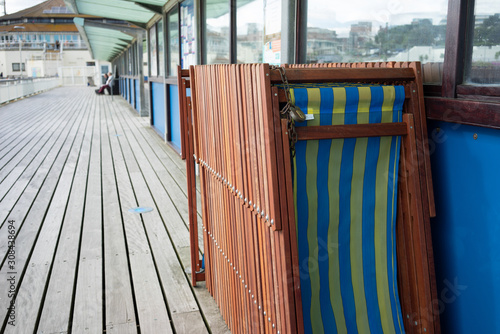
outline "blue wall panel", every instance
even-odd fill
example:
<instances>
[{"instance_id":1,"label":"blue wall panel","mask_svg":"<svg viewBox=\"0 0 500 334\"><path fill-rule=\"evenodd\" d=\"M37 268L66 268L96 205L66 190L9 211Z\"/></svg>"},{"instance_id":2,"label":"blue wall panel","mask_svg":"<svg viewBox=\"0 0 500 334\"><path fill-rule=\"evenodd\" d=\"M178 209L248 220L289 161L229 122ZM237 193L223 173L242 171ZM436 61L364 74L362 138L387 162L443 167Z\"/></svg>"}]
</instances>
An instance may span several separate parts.
<instances>
[{"instance_id":1,"label":"blue wall panel","mask_svg":"<svg viewBox=\"0 0 500 334\"><path fill-rule=\"evenodd\" d=\"M140 112L141 103L140 94L140 81L136 79L134 80L135 84L135 109Z\"/></svg>"},{"instance_id":2,"label":"blue wall panel","mask_svg":"<svg viewBox=\"0 0 500 334\"><path fill-rule=\"evenodd\" d=\"M136 98L135 89L135 83L134 85L135 80L134 79L130 79L130 95L131 93L130 100L130 104L131 104L134 109L135 107L135 96Z\"/></svg>"},{"instance_id":3,"label":"blue wall panel","mask_svg":"<svg viewBox=\"0 0 500 334\"><path fill-rule=\"evenodd\" d=\"M500 333L498 318L500 309L500 130L496 130L442 122L430 122L429 127L431 158L436 205L437 217L432 220L433 243L438 287L439 306L443 333Z\"/></svg>"},{"instance_id":4,"label":"blue wall panel","mask_svg":"<svg viewBox=\"0 0 500 334\"><path fill-rule=\"evenodd\" d=\"M129 103L130 105L131 101L131 88L130 83L131 79L129 78L127 78L127 100Z\"/></svg>"},{"instance_id":5,"label":"blue wall panel","mask_svg":"<svg viewBox=\"0 0 500 334\"><path fill-rule=\"evenodd\" d=\"M178 93L178 85L169 85L170 112L170 127L171 143L175 145L180 151L181 148L181 140L180 119L180 115Z\"/></svg>"},{"instance_id":6,"label":"blue wall panel","mask_svg":"<svg viewBox=\"0 0 500 334\"><path fill-rule=\"evenodd\" d=\"M165 106L164 84L160 83L152 82L152 115L153 127L164 136L165 134L165 119L166 121Z\"/></svg>"}]
</instances>

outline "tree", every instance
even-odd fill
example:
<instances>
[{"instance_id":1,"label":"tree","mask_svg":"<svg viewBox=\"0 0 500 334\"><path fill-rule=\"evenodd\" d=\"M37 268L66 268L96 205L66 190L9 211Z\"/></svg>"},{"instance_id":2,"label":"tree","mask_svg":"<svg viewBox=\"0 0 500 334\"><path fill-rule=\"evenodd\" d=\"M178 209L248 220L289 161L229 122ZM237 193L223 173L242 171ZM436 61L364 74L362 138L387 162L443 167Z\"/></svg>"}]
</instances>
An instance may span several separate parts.
<instances>
[{"instance_id":1,"label":"tree","mask_svg":"<svg viewBox=\"0 0 500 334\"><path fill-rule=\"evenodd\" d=\"M500 14L490 15L483 23L477 26L474 31L474 46L491 46L500 45Z\"/></svg>"}]
</instances>

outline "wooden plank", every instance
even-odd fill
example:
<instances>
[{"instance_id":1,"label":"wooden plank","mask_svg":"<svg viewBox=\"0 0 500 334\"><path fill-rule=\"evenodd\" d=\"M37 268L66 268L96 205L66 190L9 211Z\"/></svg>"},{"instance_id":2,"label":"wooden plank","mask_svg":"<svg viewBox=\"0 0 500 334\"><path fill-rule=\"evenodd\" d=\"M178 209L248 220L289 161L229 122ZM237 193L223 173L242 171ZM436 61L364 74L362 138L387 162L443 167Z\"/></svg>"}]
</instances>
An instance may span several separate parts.
<instances>
[{"instance_id":1,"label":"wooden plank","mask_svg":"<svg viewBox=\"0 0 500 334\"><path fill-rule=\"evenodd\" d=\"M24 156L17 157L17 152L22 151L25 155L37 142L36 138L46 137L46 133L39 130L46 129L46 130L50 136L50 129L57 129L58 125L51 117L56 117L57 122L68 121L73 114L64 112L65 108L69 107L72 103L71 99L63 99L60 103L59 107L54 112L54 108L50 108L37 110L42 116L44 121L34 124L31 131L21 134L15 131L8 131L7 133L10 138L14 139L11 143L10 147L7 147L10 152L2 152L2 157L0 160L0 169L5 168L6 162L15 156L18 160ZM31 118L25 121L30 123L34 121L33 118L37 118L32 116ZM14 129L16 129L20 126L10 126ZM19 138L25 138L22 140Z\"/></svg>"},{"instance_id":2,"label":"wooden plank","mask_svg":"<svg viewBox=\"0 0 500 334\"><path fill-rule=\"evenodd\" d=\"M27 214L32 209L33 201L40 193L41 187L47 194L51 194L53 188L57 184L58 178L47 178L52 168L57 157L60 156L58 165L55 169L60 168L59 170L51 173L52 176L56 172L60 172L64 157L64 152L61 153L61 148L65 146L66 155L69 148L68 144L65 144L65 140L71 131L71 127L67 127L62 131L57 140L54 140L48 147L39 157L40 161L37 166L34 164L27 172L27 181L22 179L19 186L15 184L15 191L10 192L0 203L0 216L2 224L0 227L0 237L7 237L7 230L4 222L8 216L15 220L21 226L22 226ZM0 243L0 257L3 259L7 251L7 245L4 243ZM47 205L51 198L46 196L43 200L39 201L36 206L41 208ZM35 226L34 222L27 221L28 225ZM76 124L76 119L73 119L72 126ZM25 191L26 186L24 182L29 184ZM42 184L47 186L42 188ZM45 182L46 178L49 182ZM37 216L37 220L41 218ZM20 199L21 194L24 194Z\"/></svg>"},{"instance_id":3,"label":"wooden plank","mask_svg":"<svg viewBox=\"0 0 500 334\"><path fill-rule=\"evenodd\" d=\"M103 98L98 102L91 98L80 100L92 106L87 111L93 115L85 135L70 128L63 128L70 136L81 134L82 143L77 164L76 159L61 160L65 151L54 144L17 202L9 203L8 216L30 212L22 229L27 253L34 249L33 259L49 259L47 265L27 269L24 284L36 287L34 292L37 297L29 301L31 306L25 310L31 317L22 328L29 328L39 321L36 332L96 332L103 331L103 322L107 332L136 333L138 329L135 323L110 323L113 313L126 307L115 309L120 294L124 292L116 283L113 289L110 280L124 275L130 281L126 265L124 270L122 259L111 265L113 244L118 249L123 242L108 239L120 234L119 224L111 227L100 223L116 216L117 195L120 201L130 198L129 194L116 193L112 170L111 157L116 164L129 163L128 159L114 157L115 150L122 151L119 143L126 137L115 137L116 130L110 128L106 134L104 115L109 111L107 119L133 125L133 137L140 139L133 145L140 146L146 142L149 152L153 152L154 142L148 144L149 129L143 127L137 118L127 112L117 121L115 112L124 112L115 105L109 107ZM153 255L134 253L131 268L150 269L153 275L149 275L160 288L159 293L149 288L136 300L141 301L132 312L141 314L140 306L159 296L162 303L187 299L178 291L184 291L196 309L170 308L177 333L186 332L189 327L194 332L208 332L207 325L215 333L229 333L217 308L206 290L197 289L191 290L183 270L188 262L179 262L184 247L173 248L161 217L156 223L139 220L139 230L146 231L147 238L138 241L136 231L131 229L127 235L128 250L149 247L154 254L154 262L150 262ZM145 183L143 168L148 165L147 172L156 177L147 180L160 186L154 192L168 197L173 192L184 193L179 185L183 180L173 178L166 170L162 161L154 154L155 159L142 159L139 168L132 163L125 168L136 172L133 183L143 183L139 193L149 194L150 183ZM141 320L141 333L164 331L164 327ZM171 185L177 185L173 191L158 181L162 165ZM176 204L172 203L172 207L178 218L177 226L183 226L183 232L187 237L187 231ZM133 275L134 289L144 288L141 278L147 276ZM163 152L162 157L169 160L185 181L185 176L168 154ZM64 165L65 171L59 184L53 170L61 171ZM71 176L65 170L74 170L73 184L65 180ZM64 220L56 215L64 211L61 207L67 208ZM48 206L52 197L52 202L47 216L41 214ZM110 151L106 139L108 135L114 149ZM168 309L163 312L169 327ZM108 254L103 259L108 262L103 266L102 252ZM37 228L43 226L37 241ZM181 201L185 194L172 199ZM63 94L74 101L76 96ZM43 219L53 217L53 223ZM44 244L47 250L39 251ZM198 304L203 307L203 311L199 311ZM172 287L168 292L164 287ZM101 188L101 170L103 174Z\"/></svg>"},{"instance_id":4,"label":"wooden plank","mask_svg":"<svg viewBox=\"0 0 500 334\"><path fill-rule=\"evenodd\" d=\"M162 290L158 281L158 274L146 234L141 216L127 210L139 206L140 193L135 189L133 180L139 177L140 172L135 161L131 156L130 148L125 137L116 137L111 139L111 144L116 173L116 180L119 192L121 209L124 222L125 237L127 241L131 274L139 323L143 333L155 333L161 331L171 334L170 322ZM113 120L113 125L110 124L110 133L115 133L117 120ZM147 206L147 202L140 205Z\"/></svg>"},{"instance_id":5,"label":"wooden plank","mask_svg":"<svg viewBox=\"0 0 500 334\"><path fill-rule=\"evenodd\" d=\"M82 116L89 116L84 112L79 117L80 121L76 123L65 142L66 149L62 149L60 168L54 169L56 175L52 176L59 178L52 200L44 218L45 222L41 227L36 243L33 248L31 255L27 260L30 264L26 269L22 278L18 284L18 291L16 299L16 316L24 320L18 322L17 326L7 326L5 333L31 332L35 330L36 320L45 291L46 283L49 277L61 227L66 209L67 201L70 192L85 128L85 123L80 123ZM23 246L22 237L18 236L19 243L18 250Z\"/></svg>"},{"instance_id":6,"label":"wooden plank","mask_svg":"<svg viewBox=\"0 0 500 334\"><path fill-rule=\"evenodd\" d=\"M73 296L73 290L79 250L79 242L81 235L87 180L88 166L89 162L92 132L91 123L86 130L79 156L78 163L64 220L57 251L54 259L54 263L47 289L44 302L40 314L40 321L37 330L41 333L58 333L67 331L70 325L70 319ZM92 107L91 110L90 121L94 116Z\"/></svg>"},{"instance_id":7,"label":"wooden plank","mask_svg":"<svg viewBox=\"0 0 500 334\"><path fill-rule=\"evenodd\" d=\"M194 149L193 144L193 133L191 117L187 117L183 124L184 124L184 132L186 137L184 149L187 155L186 159L187 181L188 193L189 191L188 200L189 224L191 263L191 282L193 286L196 286L197 276L196 278L196 273L200 271L199 257L200 253L199 247L198 220L196 212L196 193L195 170L195 164L193 154ZM191 114L191 108L190 99L186 98L184 105L184 114L187 116ZM185 81L183 81L184 85L178 88L186 91Z\"/></svg>"},{"instance_id":8,"label":"wooden plank","mask_svg":"<svg viewBox=\"0 0 500 334\"><path fill-rule=\"evenodd\" d=\"M109 128L115 129L112 125L112 117L108 117L109 105L102 106L102 99L100 99L100 104L103 111L101 118L101 146L102 170L103 223L105 290L105 301L106 329L117 325L132 324L131 326L126 326L126 330L132 330L135 334L137 325L135 317L135 309L128 265L127 249L119 197L116 180L120 176L116 174L113 162L113 158L116 153L111 148L110 141L115 140L117 137L110 133Z\"/></svg>"},{"instance_id":9,"label":"wooden plank","mask_svg":"<svg viewBox=\"0 0 500 334\"><path fill-rule=\"evenodd\" d=\"M8 191L18 179L21 174L25 171L27 167L33 165L31 170L39 166L40 162L44 160L44 155L39 152L43 150L45 152L51 149L53 143L57 141L60 135L64 132L65 128L70 127L77 115L68 113L66 117L64 117L57 122L55 122L55 126L44 130L48 132L40 131L35 132L35 136L27 145L23 146L21 150L12 150L1 159L0 164L3 167L0 173L1 186L0 191L0 199L2 199Z\"/></svg>"},{"instance_id":10,"label":"wooden plank","mask_svg":"<svg viewBox=\"0 0 500 334\"><path fill-rule=\"evenodd\" d=\"M172 168L176 169L175 165L165 165L163 159L171 160L167 156L162 154L162 150L153 148L147 135L148 131L142 131L127 113L123 119L127 122L126 126L132 131L137 142L133 141L134 150L140 148L144 154L139 163L143 161L148 161L151 166L145 174L152 177L156 173L156 178L151 182L154 188L158 190L161 195L154 195L163 203L159 206L168 213L165 216L170 217L179 213L185 226L185 230L179 226L174 226L170 229L174 235L172 236L176 243L178 252L184 261L189 254L189 245L186 238L181 235L187 231L188 213L186 197L179 185L181 180L175 179L173 174L171 174ZM176 174L179 178L186 180L184 174ZM179 160L178 155L173 158ZM165 146L163 142L159 145ZM164 190L160 189L162 184ZM180 239L185 241L179 243Z\"/></svg>"},{"instance_id":11,"label":"wooden plank","mask_svg":"<svg viewBox=\"0 0 500 334\"><path fill-rule=\"evenodd\" d=\"M57 104L57 100L49 100L41 97L37 98L34 97L29 100L24 100L14 104L10 104L2 106L0 114L0 147L3 149L5 140L15 134L26 133L29 129L33 129L42 122L43 119L48 120L44 115L47 110L53 110ZM37 114L33 116L33 108L31 102L33 102L38 99L37 110Z\"/></svg>"},{"instance_id":12,"label":"wooden plank","mask_svg":"<svg viewBox=\"0 0 500 334\"><path fill-rule=\"evenodd\" d=\"M96 107L93 128L92 142L88 175L87 187L82 236L80 242L80 250L76 284L72 317L72 331L77 332L102 332L104 319L103 308L103 261L102 238L102 212L101 163L100 148L101 142L100 129L100 120L102 110Z\"/></svg>"},{"instance_id":13,"label":"wooden plank","mask_svg":"<svg viewBox=\"0 0 500 334\"><path fill-rule=\"evenodd\" d=\"M180 215L187 229L187 224L189 220L188 205L187 203L186 176L173 164L171 159L178 159L178 154L171 157L167 156L163 149L165 147L170 150L163 142L158 142L158 145L153 145L153 139L157 139L155 135L150 133L149 128L145 131L140 131L144 128L139 127L136 121L130 117L125 117L129 128L133 131L134 135L146 158L151 165L159 180L167 192L169 197Z\"/></svg>"},{"instance_id":14,"label":"wooden plank","mask_svg":"<svg viewBox=\"0 0 500 334\"><path fill-rule=\"evenodd\" d=\"M401 69L361 68L356 69L338 68L323 68L319 69L309 68L305 69L297 68L288 68L285 73L290 83L325 82L379 82L387 79L396 81L415 80L415 75L412 69ZM270 71L270 78L272 83L282 83L282 79L278 71Z\"/></svg>"},{"instance_id":15,"label":"wooden plank","mask_svg":"<svg viewBox=\"0 0 500 334\"><path fill-rule=\"evenodd\" d=\"M53 123L51 118L46 117L46 113L51 110L49 106L45 108L37 108L37 115L26 116L27 119L16 119L11 122L1 119L0 123L5 125L4 129L0 130L0 156L5 156L5 154L18 145L25 142L26 139L32 137L36 129L44 128Z\"/></svg>"},{"instance_id":16,"label":"wooden plank","mask_svg":"<svg viewBox=\"0 0 500 334\"><path fill-rule=\"evenodd\" d=\"M429 119L448 122L498 129L500 129L500 104L492 102L479 101L468 99L454 99L434 97L425 97L425 103L426 113Z\"/></svg>"},{"instance_id":17,"label":"wooden plank","mask_svg":"<svg viewBox=\"0 0 500 334\"><path fill-rule=\"evenodd\" d=\"M122 149L127 166L134 165L133 169L135 172L129 174L137 201L142 205L154 208L156 210L143 216L147 236L151 246L151 251L154 256L155 262L158 267L162 269L158 271L162 278L162 288L165 292L171 314L177 314L199 310L189 288L187 281L182 279L182 269L179 264L175 267L175 262L168 261L167 256L172 260L176 259L175 254L171 248L167 253L165 248L171 243L165 242L169 237L157 208L150 191L152 183L147 184L138 162L144 161L143 168L149 165L149 169L151 168L137 144L131 134L126 144L122 142ZM116 124L118 131L122 125L117 122ZM142 330L144 322L140 317L141 328ZM200 314L198 321L203 322ZM158 184L158 180L154 180L153 183ZM170 215L168 219L172 219L172 215ZM167 272L168 276L162 274ZM155 174L145 172L145 174ZM173 279L177 275L177 280Z\"/></svg>"},{"instance_id":18,"label":"wooden plank","mask_svg":"<svg viewBox=\"0 0 500 334\"><path fill-rule=\"evenodd\" d=\"M297 140L308 140L331 139L347 138L370 137L395 136L407 135L407 125L402 122L395 123L365 124L336 125L328 126L327 125L319 126L296 127L297 136Z\"/></svg>"},{"instance_id":19,"label":"wooden plank","mask_svg":"<svg viewBox=\"0 0 500 334\"><path fill-rule=\"evenodd\" d=\"M62 176L66 181L63 185L59 180L74 141L79 125L85 113L81 113L72 127L65 129L65 133L60 139L60 143L54 146L54 153L50 159L45 161L45 167L48 171L47 180L43 184L34 204L31 208L27 217L9 217L19 223L17 227L15 264L17 272L17 298L18 314L30 319L37 316L40 301L44 293L46 278L50 269L50 263L58 235L58 231L64 214L65 207L73 172L70 163ZM15 327L7 327L7 330L18 329L20 326L22 331L29 331L34 329L35 324L34 320L28 320ZM78 150L73 150L69 158L75 160L78 156ZM2 309L7 311L7 299L1 299ZM41 225L46 214L51 221L46 224ZM1 271L2 277L10 269L4 266ZM35 247L34 240L40 240L40 245ZM57 192L54 196L55 201L51 203L53 192ZM38 249L38 253L34 253L32 249ZM0 282L1 287L4 282Z\"/></svg>"}]
</instances>

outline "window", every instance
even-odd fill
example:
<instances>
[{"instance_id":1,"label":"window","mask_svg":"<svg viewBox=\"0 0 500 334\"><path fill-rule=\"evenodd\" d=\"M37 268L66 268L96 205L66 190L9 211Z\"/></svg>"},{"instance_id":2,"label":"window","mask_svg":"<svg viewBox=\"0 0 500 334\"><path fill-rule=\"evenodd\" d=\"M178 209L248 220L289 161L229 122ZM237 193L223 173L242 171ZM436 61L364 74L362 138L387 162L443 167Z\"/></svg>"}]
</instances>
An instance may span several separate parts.
<instances>
[{"instance_id":1,"label":"window","mask_svg":"<svg viewBox=\"0 0 500 334\"><path fill-rule=\"evenodd\" d=\"M237 29L237 63L258 63L262 62L263 56L263 28L264 24L263 20L264 4L263 0L246 1L244 0L236 0L237 9L236 13Z\"/></svg>"},{"instance_id":2,"label":"window","mask_svg":"<svg viewBox=\"0 0 500 334\"><path fill-rule=\"evenodd\" d=\"M20 63L12 63L12 71L17 72L21 71L20 70ZM25 63L22 63L22 71L25 71Z\"/></svg>"},{"instance_id":3,"label":"window","mask_svg":"<svg viewBox=\"0 0 500 334\"><path fill-rule=\"evenodd\" d=\"M180 6L181 14L180 16L181 20L181 32L182 30L181 38L181 65L183 69L188 69L190 65L194 65L197 63L196 52L196 42L195 33L196 29L194 4L194 0L187 0L182 2Z\"/></svg>"},{"instance_id":4,"label":"window","mask_svg":"<svg viewBox=\"0 0 500 334\"><path fill-rule=\"evenodd\" d=\"M158 76L158 61L157 46L156 25L153 25L150 30L149 32L150 54L151 59L150 66L150 75L153 76Z\"/></svg>"},{"instance_id":5,"label":"window","mask_svg":"<svg viewBox=\"0 0 500 334\"><path fill-rule=\"evenodd\" d=\"M473 27L471 27L472 43L471 55L467 62L465 82L471 84L500 84L500 2L497 0L476 0L475 3L473 23Z\"/></svg>"},{"instance_id":6,"label":"window","mask_svg":"<svg viewBox=\"0 0 500 334\"><path fill-rule=\"evenodd\" d=\"M218 0L206 0L204 3L204 10L206 21L204 34L206 64L230 63L230 2L228 1L222 2Z\"/></svg>"},{"instance_id":7,"label":"window","mask_svg":"<svg viewBox=\"0 0 500 334\"><path fill-rule=\"evenodd\" d=\"M430 67L438 67L437 75L431 78L424 77L425 81L441 82L441 76L440 72L444 58L448 0L423 0L416 5L415 2L375 0L374 1L358 0L339 2L334 6L328 0L308 0L306 56L305 62L310 63L337 62L398 61L420 61ZM424 73L427 68L424 64Z\"/></svg>"},{"instance_id":8,"label":"window","mask_svg":"<svg viewBox=\"0 0 500 334\"><path fill-rule=\"evenodd\" d=\"M164 20L160 20L157 24L157 28L158 48L158 57L159 71L158 75L162 76L166 75L164 70L165 66L164 51L165 50L164 43L163 21Z\"/></svg>"},{"instance_id":9,"label":"window","mask_svg":"<svg viewBox=\"0 0 500 334\"><path fill-rule=\"evenodd\" d=\"M179 19L178 10L176 6L172 11L169 12L168 17L168 24L169 30L168 35L168 39L169 47L168 45L169 63L169 69L168 71L170 76L177 76L177 67L179 63Z\"/></svg>"}]
</instances>

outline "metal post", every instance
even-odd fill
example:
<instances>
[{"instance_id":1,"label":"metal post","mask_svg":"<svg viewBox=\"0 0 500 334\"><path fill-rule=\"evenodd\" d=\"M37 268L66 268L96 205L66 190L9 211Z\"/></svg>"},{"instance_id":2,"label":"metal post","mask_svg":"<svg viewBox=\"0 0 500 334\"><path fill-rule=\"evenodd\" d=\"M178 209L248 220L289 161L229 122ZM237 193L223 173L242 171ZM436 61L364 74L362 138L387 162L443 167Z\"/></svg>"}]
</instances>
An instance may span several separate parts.
<instances>
[{"instance_id":1,"label":"metal post","mask_svg":"<svg viewBox=\"0 0 500 334\"><path fill-rule=\"evenodd\" d=\"M21 78L23 75L22 58L22 39L20 38L19 42L19 46L20 62L20 68L21 74L20 73Z\"/></svg>"},{"instance_id":2,"label":"metal post","mask_svg":"<svg viewBox=\"0 0 500 334\"><path fill-rule=\"evenodd\" d=\"M295 63L295 43L296 17L296 13L295 13L297 5L296 0L282 0L281 31L281 64L286 63L290 64Z\"/></svg>"},{"instance_id":3,"label":"metal post","mask_svg":"<svg viewBox=\"0 0 500 334\"><path fill-rule=\"evenodd\" d=\"M143 59L143 46L144 32L137 32L137 59L138 59L137 63L139 79L140 101L140 116L144 117L149 115L149 111L146 108L146 99L144 86L144 82Z\"/></svg>"}]
</instances>

